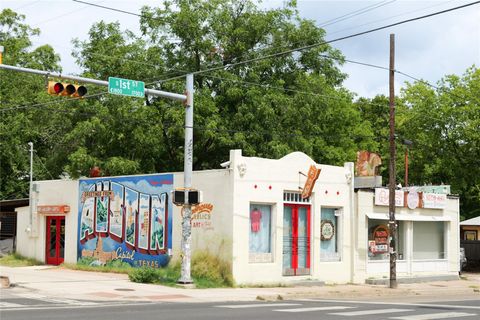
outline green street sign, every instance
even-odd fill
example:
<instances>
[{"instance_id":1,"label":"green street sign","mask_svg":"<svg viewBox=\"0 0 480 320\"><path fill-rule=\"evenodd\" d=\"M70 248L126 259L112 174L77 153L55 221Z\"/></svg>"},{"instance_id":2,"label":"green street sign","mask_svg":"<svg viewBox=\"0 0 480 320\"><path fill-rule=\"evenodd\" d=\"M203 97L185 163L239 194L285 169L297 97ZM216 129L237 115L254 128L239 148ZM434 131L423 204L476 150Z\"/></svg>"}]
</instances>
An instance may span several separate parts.
<instances>
[{"instance_id":1,"label":"green street sign","mask_svg":"<svg viewBox=\"0 0 480 320\"><path fill-rule=\"evenodd\" d=\"M114 94L127 96L138 97L145 97L145 82L112 77L109 77L109 83L108 87L109 93Z\"/></svg>"}]
</instances>

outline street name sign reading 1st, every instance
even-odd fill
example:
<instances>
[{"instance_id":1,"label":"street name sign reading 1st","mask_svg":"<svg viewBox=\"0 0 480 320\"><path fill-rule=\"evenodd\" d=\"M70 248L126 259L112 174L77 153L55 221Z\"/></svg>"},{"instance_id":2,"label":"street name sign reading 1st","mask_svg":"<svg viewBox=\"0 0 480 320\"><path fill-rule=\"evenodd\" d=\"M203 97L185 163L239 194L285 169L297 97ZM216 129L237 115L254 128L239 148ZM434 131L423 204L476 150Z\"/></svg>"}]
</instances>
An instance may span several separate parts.
<instances>
[{"instance_id":1,"label":"street name sign reading 1st","mask_svg":"<svg viewBox=\"0 0 480 320\"><path fill-rule=\"evenodd\" d=\"M113 77L109 77L109 82L108 89L109 93L114 94L127 96L138 97L145 97L145 86L144 82Z\"/></svg>"}]
</instances>

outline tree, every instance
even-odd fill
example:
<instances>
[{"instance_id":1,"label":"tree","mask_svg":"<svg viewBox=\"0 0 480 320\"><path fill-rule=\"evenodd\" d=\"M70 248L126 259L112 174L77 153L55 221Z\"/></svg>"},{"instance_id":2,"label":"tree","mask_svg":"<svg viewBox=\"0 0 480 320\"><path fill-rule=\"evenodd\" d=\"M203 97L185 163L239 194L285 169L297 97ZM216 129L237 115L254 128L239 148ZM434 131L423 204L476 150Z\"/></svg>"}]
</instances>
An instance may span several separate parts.
<instances>
[{"instance_id":1,"label":"tree","mask_svg":"<svg viewBox=\"0 0 480 320\"><path fill-rule=\"evenodd\" d=\"M462 77L452 75L446 76L435 87L429 86L420 81L410 84L402 93L402 98L408 107L405 111L402 132L409 135L414 142L410 174L412 183L423 184L452 184L452 193L461 195L461 214L466 218L474 217L480 215L480 100L478 93L480 88L480 70L471 66Z\"/></svg>"},{"instance_id":2,"label":"tree","mask_svg":"<svg viewBox=\"0 0 480 320\"><path fill-rule=\"evenodd\" d=\"M36 150L41 154L43 148L48 148L53 132L63 126L63 121L57 116L50 115L33 107L26 108L22 106L45 102L47 98L44 79L26 74L0 70L0 105L0 146L1 150L0 157L0 199L23 197L28 194L29 166L28 141L34 142ZM0 43L5 47L4 63L14 65L51 71L60 71L59 63L59 57L50 46L46 45L32 49L30 38L39 34L39 30L31 28L23 23L25 17L16 13L9 9L4 9L0 14ZM36 163L34 170L38 178L48 178L48 172L41 164L46 159L36 153Z\"/></svg>"},{"instance_id":3,"label":"tree","mask_svg":"<svg viewBox=\"0 0 480 320\"><path fill-rule=\"evenodd\" d=\"M200 72L195 75L194 169L214 168L224 161L229 149L243 149L245 155L277 158L296 150L304 151L319 162L337 164L354 160L357 148L369 148L377 144L371 141L371 129L352 104L353 95L340 86L346 76L339 71L338 66L343 60L341 53L326 43L301 52L295 52L236 66L235 63L303 46L324 42L325 32L312 22L299 17L293 0L281 9L260 10L250 1L228 1L180 0L165 3L161 8L143 7L141 22L141 39L130 32L122 32L119 24L96 23L90 31L90 38L83 42L76 41L75 55L79 64L85 68L85 74L104 79L113 74L135 79L157 80L151 86L174 92L184 92L184 80L158 81L189 72ZM152 99L144 101L129 101L105 97L102 101L103 106L109 104L121 114L101 114L99 126L112 139L118 134L129 138L112 144L97 136L95 150L87 146L87 153L100 160L108 156L125 157L125 150L132 151L128 159L136 161L140 172L181 170L183 162L183 133L184 111L178 103L162 99ZM138 120L129 131L114 124L124 111ZM99 140L105 153L98 155ZM203 72L212 67L220 67L215 71ZM116 155L112 146L122 149ZM73 134L72 141L79 141Z\"/></svg>"}]
</instances>

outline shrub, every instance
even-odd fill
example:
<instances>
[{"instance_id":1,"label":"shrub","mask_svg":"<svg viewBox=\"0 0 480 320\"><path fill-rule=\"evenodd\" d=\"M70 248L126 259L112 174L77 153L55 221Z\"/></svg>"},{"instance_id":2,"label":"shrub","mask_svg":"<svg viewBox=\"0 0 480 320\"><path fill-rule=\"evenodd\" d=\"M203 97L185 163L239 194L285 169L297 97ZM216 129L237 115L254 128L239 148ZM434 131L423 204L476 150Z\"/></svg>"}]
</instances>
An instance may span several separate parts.
<instances>
[{"instance_id":1,"label":"shrub","mask_svg":"<svg viewBox=\"0 0 480 320\"><path fill-rule=\"evenodd\" d=\"M192 276L194 279L197 287L230 287L234 285L233 277L231 271L231 265L223 260L207 251L197 251L192 258Z\"/></svg>"},{"instance_id":2,"label":"shrub","mask_svg":"<svg viewBox=\"0 0 480 320\"><path fill-rule=\"evenodd\" d=\"M134 282L143 283L152 283L159 282L161 277L159 269L148 267L140 267L142 268L137 268L130 271L128 274L130 281Z\"/></svg>"}]
</instances>

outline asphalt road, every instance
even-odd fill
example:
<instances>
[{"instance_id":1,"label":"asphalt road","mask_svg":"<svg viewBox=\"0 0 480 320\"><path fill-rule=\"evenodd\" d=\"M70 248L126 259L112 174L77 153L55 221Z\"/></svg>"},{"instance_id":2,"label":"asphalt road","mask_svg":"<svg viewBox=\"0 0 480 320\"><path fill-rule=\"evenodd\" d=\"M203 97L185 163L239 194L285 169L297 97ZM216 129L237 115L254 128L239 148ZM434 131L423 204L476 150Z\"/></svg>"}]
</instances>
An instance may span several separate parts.
<instances>
[{"instance_id":1,"label":"asphalt road","mask_svg":"<svg viewBox=\"0 0 480 320\"><path fill-rule=\"evenodd\" d=\"M0 319L5 320L46 319L50 320L61 319L77 320L75 319L130 320L150 319L201 320L229 319L236 320L252 319L301 320L342 320L349 319L382 320L386 319L399 320L424 320L445 319L476 320L480 319L480 300L449 301L438 303L427 303L423 304L334 300L317 300L311 299L269 302L233 303L178 303L166 302L156 303L150 302L146 303L104 302L64 300L43 300L32 297L3 298L0 303Z\"/></svg>"}]
</instances>

